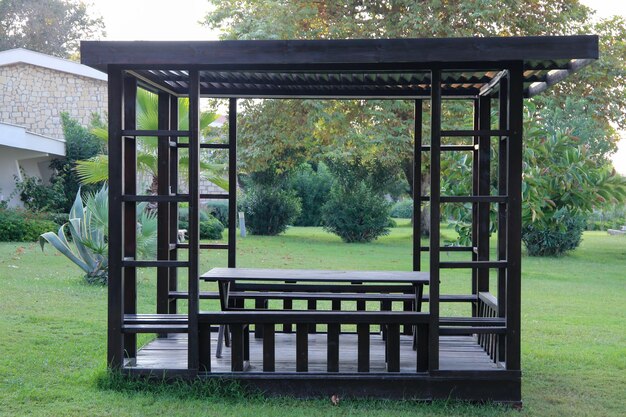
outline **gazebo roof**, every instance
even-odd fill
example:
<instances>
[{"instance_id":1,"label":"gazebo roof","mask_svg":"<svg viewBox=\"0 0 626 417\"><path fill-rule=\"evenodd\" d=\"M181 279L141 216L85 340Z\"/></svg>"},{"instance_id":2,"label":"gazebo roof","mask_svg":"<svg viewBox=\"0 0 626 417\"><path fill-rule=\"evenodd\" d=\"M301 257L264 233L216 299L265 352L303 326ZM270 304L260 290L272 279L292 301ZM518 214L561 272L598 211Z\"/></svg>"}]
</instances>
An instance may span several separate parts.
<instances>
[{"instance_id":1,"label":"gazebo roof","mask_svg":"<svg viewBox=\"0 0 626 417\"><path fill-rule=\"evenodd\" d=\"M421 39L327 40L215 41L172 42L136 41L81 41L81 62L104 72L111 64L130 71L146 85L165 90L177 95L187 95L190 69L199 69L201 94L209 97L298 98L411 98L430 97L430 69L442 69L442 95L447 96L477 96L497 84L501 71L507 62L524 61L524 92L527 97L533 96L598 58L598 37L594 35L573 36L441 38Z\"/></svg>"}]
</instances>

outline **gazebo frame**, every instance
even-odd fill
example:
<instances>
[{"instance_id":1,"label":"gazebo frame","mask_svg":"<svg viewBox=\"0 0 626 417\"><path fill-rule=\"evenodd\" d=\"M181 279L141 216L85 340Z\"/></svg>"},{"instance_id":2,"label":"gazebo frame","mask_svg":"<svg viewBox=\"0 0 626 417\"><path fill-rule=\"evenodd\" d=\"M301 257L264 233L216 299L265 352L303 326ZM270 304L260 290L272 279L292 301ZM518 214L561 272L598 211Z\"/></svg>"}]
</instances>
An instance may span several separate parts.
<instances>
[{"instance_id":1,"label":"gazebo frame","mask_svg":"<svg viewBox=\"0 0 626 417\"><path fill-rule=\"evenodd\" d=\"M430 399L450 397L521 404L520 332L523 98L535 95L598 57L597 36L296 41L144 42L81 42L81 62L108 73L109 127L109 212L108 365L132 375L158 375L165 371L169 377L235 378L270 393L310 396L333 394ZM404 298L405 311L392 311L391 302L380 298L381 312L365 311L366 300L357 301L357 311L341 311L341 299L334 300L332 312L316 310L316 299L308 298L309 311L287 315L263 309L268 301L256 293L256 309L210 312L200 310L200 299L219 298L219 294L200 291L199 251L228 249L228 268L236 268L236 146L237 98L401 99L415 101L413 271L422 271L421 252L429 252L428 312L411 312L412 304ZM470 152L473 162L472 196L441 196L441 152ZM440 206L447 203L469 203L472 207L472 245L442 247L440 241ZM229 98L229 143L202 143L199 128L200 97ZM217 198L229 201L228 244L201 244L199 233L200 200ZM200 194L200 154L203 149L228 150L230 191L222 194ZM135 210L139 201L158 205L158 255L156 260L136 260ZM146 136L158 137L158 195L141 195L137 189L137 141ZM338 372L339 347L331 347L331 329L343 324L357 324L358 369ZM475 108L472 130L442 130L442 100L470 100ZM158 94L158 131L137 130L135 101L138 85ZM157 268L156 314L137 314L137 268ZM308 339L318 337L315 324L328 324L328 372L308 371ZM472 294L458 295L440 294L440 271L450 268L471 269ZM296 372L281 369L276 359L275 331L280 324L287 338L294 323L296 327ZM230 368L220 368L210 353L217 329L228 325L232 333ZM370 371L371 330L375 324L385 329L387 369ZM137 349L137 333L157 333L156 343L183 343L186 361L173 364L170 349ZM243 369L241 363L253 359L247 329L253 326L261 344L263 370ZM440 302L464 302L472 304L472 317L442 317ZM178 243L178 207L183 201L189 204L188 243ZM430 245L420 247L421 206L430 204ZM415 331L418 351L411 359L414 369L404 367L399 355L412 351L400 345ZM178 130L178 97L189 97L189 130ZM497 205L497 243L495 259L490 258L490 204ZM179 159L182 152L188 152L188 192L180 192ZM430 196L422 195L422 154L430 155ZM466 341L479 350L489 364L462 360ZM430 142L423 143L423 100L430 101ZM497 195L491 193L492 142L497 150ZM441 251L465 252L472 255L468 261L442 261ZM180 289L178 268L187 268L187 289ZM490 293L489 270L497 270L496 295ZM497 100L497 128L492 128L492 100ZM449 137L466 138L472 143L451 144L444 141ZM178 301L187 300L187 314L178 314ZM459 349L447 352L440 343L458 343ZM282 299L284 309L291 309L293 296ZM413 324L399 335L400 323ZM243 307L244 292L234 306Z\"/></svg>"}]
</instances>

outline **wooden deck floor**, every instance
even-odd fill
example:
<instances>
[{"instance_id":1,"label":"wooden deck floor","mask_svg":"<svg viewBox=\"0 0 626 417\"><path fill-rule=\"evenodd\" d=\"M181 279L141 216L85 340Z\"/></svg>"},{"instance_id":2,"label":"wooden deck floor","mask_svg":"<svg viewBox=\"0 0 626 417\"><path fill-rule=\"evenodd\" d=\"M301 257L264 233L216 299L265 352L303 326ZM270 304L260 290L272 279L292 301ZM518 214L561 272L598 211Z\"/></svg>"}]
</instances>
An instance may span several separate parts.
<instances>
[{"instance_id":1,"label":"wooden deck floor","mask_svg":"<svg viewBox=\"0 0 626 417\"><path fill-rule=\"evenodd\" d=\"M440 340L440 370L465 370L496 371L502 369L492 362L489 357L471 336L442 336ZM138 353L135 368L142 369L162 369L179 370L187 368L187 338L185 334L180 335L176 334L166 338L156 339L146 344ZM295 334L280 334L276 333L276 372L295 372ZM339 372L356 372L357 362L357 337L353 334L341 334L340 339L340 349ZM309 372L326 372L326 334L310 334L309 339ZM384 357L384 342L379 334L372 334L370 341L370 372L386 372ZM416 355L412 348L412 340L410 336L401 336L400 371L414 373L416 368ZM213 334L211 346L211 372L230 373L230 348L224 348L222 358L215 358L216 335ZM246 372L262 372L262 340L251 335L250 346L250 362Z\"/></svg>"}]
</instances>

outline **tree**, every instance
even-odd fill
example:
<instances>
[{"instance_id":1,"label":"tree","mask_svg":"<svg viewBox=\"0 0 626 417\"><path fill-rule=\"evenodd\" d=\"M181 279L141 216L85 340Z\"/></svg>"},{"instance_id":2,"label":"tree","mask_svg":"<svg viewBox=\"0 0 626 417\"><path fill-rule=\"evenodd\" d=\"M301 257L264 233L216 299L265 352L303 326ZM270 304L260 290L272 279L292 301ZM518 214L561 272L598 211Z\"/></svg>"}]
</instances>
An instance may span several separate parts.
<instances>
[{"instance_id":1,"label":"tree","mask_svg":"<svg viewBox=\"0 0 626 417\"><path fill-rule=\"evenodd\" d=\"M511 0L503 2L499 0L452 2L399 0L392 2L382 0L365 2L358 0L338 2L316 0L297 2L275 0L213 1L213 10L204 21L210 28L222 30L222 39L307 39L424 37L508 35L540 35L578 33L588 29L588 21L591 11L576 0L560 0L556 1L536 0L522 2ZM411 190L413 185L411 171L413 126L413 104L408 101L382 102L324 102L312 105L309 101L294 101L278 105L266 101L253 104L261 109L257 112L265 112L266 106L281 107L286 110L276 114L277 118L271 119L279 126L274 128L275 136L288 137L288 132L300 132L302 128L313 126L321 127L315 134L319 137L322 130L334 140L348 136L357 121L362 128L367 121L371 129L368 135L364 130L357 145L347 149L361 149L369 145L372 154L381 155L381 150L395 160L391 165L402 169ZM387 128L390 121L396 125L391 130L377 129L376 121L384 120ZM371 144L372 133L379 134L377 143ZM311 114L305 123L302 115L307 110ZM349 143L353 145L358 136L353 134ZM363 117L363 110L370 112L369 117ZM328 145L328 140L322 140L321 145ZM271 148L263 151L271 155Z\"/></svg>"},{"instance_id":2,"label":"tree","mask_svg":"<svg viewBox=\"0 0 626 417\"><path fill-rule=\"evenodd\" d=\"M204 22L210 27L221 30L224 39L309 39L423 37L539 35L557 35L595 32L601 34L601 58L599 63L588 67L575 76L535 100L556 128L561 129L568 114L582 110L593 117L594 122L578 126L580 139L589 143L594 158L605 159L614 150L615 132L612 124L622 127L626 125L626 90L620 87L625 81L625 43L626 25L623 19L615 18L592 24L593 11L576 0L531 0L522 2L515 0L489 0L456 2L399 0L391 2L384 0L363 1L351 0L340 2L317 0L294 2L283 0L235 0L213 1L213 9ZM412 103L406 101L386 102L326 102L315 104L293 100L278 117L275 135L296 131L304 126L316 126L314 140L325 146L331 141L344 155L356 151L361 155L395 159L390 165L402 170L412 190ZM467 118L468 111L452 107L444 110L444 121ZM450 153L442 155L442 167L458 167L462 162ZM303 113L298 106L316 109L305 123L291 115ZM253 103L261 114L270 101ZM566 101L567 96L585 98L577 102ZM457 187L468 189L467 177ZM391 121L391 129L380 129L380 119L387 127ZM444 171L444 177L451 177L454 171ZM427 173L428 161L423 160L423 167ZM426 188L428 178L424 174L422 178ZM266 149L268 156L273 151Z\"/></svg>"},{"instance_id":3,"label":"tree","mask_svg":"<svg viewBox=\"0 0 626 417\"><path fill-rule=\"evenodd\" d=\"M148 174L152 180L150 191L156 194L158 171L158 160L157 156L158 142L157 137L138 137L137 169ZM154 94L142 89L137 89L137 125L140 130L158 130L158 97ZM83 184L94 184L103 182L108 180L108 156L105 152L87 160L81 160L77 162L77 172ZM201 176L227 191L229 182L222 176L224 170L221 165L212 163L207 157L200 161ZM178 125L181 130L188 130L189 103L188 99L179 99L179 116ZM209 134L211 130L210 124L216 119L217 115L210 112L201 112L200 119L200 128L203 135ZM92 129L92 133L101 139L104 143L108 142L108 130L104 124L96 123ZM189 163L189 156L183 153L179 158L179 168L183 171L181 178L185 177L184 173ZM178 139L184 141L188 139L183 137Z\"/></svg>"},{"instance_id":4,"label":"tree","mask_svg":"<svg viewBox=\"0 0 626 417\"><path fill-rule=\"evenodd\" d=\"M76 56L80 40L97 38L104 35L104 23L101 17L92 17L89 13L86 5L83 1L73 0L0 0L0 50L16 48L25 48L65 58Z\"/></svg>"}]
</instances>

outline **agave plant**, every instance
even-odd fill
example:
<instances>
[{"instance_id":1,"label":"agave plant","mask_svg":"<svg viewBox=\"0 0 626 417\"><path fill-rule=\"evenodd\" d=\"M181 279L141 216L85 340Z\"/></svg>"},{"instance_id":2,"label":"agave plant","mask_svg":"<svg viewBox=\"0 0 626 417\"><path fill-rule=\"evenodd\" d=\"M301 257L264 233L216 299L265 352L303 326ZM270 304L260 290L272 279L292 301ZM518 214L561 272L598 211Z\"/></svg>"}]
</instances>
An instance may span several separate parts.
<instances>
[{"instance_id":1,"label":"agave plant","mask_svg":"<svg viewBox=\"0 0 626 417\"><path fill-rule=\"evenodd\" d=\"M108 280L108 241L107 237L108 225L108 188L105 184L98 192L86 195L84 204L79 189L69 215L69 221L61 226L56 234L52 232L47 232L41 235L39 241L43 251L46 241L78 266L85 272L85 280L89 283L95 283L106 284ZM157 227L156 215L146 210L146 203L137 204L137 258L147 258L154 257L156 253ZM69 228L71 243L66 232Z\"/></svg>"}]
</instances>

